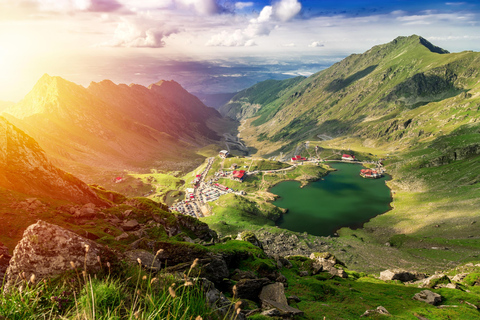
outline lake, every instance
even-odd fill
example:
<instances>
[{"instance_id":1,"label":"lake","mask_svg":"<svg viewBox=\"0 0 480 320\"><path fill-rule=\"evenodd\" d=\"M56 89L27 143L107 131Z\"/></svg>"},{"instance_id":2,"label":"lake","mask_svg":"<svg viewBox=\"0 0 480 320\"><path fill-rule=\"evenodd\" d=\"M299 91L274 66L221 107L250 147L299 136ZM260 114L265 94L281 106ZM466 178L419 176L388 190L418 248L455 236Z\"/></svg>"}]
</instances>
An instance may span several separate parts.
<instances>
[{"instance_id":1,"label":"lake","mask_svg":"<svg viewBox=\"0 0 480 320\"><path fill-rule=\"evenodd\" d=\"M299 232L306 232L313 235L324 236L333 235L335 231L342 227L358 228L373 217L386 212L390 209L391 197L390 189L385 184L387 177L376 179L367 179L360 177L359 172L363 168L360 164L333 163L329 165L338 170L330 173L322 179L308 184L305 188L300 188L300 183L296 181L284 181L271 188L269 191L281 197L272 203L280 207L288 209L288 213L284 214L277 224L281 228Z\"/></svg>"}]
</instances>

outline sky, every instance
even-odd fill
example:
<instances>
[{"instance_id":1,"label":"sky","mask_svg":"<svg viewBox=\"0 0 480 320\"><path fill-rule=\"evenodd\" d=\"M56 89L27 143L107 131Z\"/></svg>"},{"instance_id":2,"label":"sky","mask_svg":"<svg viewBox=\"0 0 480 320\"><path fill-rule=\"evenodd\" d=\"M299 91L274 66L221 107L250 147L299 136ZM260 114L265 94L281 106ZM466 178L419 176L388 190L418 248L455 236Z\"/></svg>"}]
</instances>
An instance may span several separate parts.
<instances>
[{"instance_id":1,"label":"sky","mask_svg":"<svg viewBox=\"0 0 480 320\"><path fill-rule=\"evenodd\" d=\"M117 83L134 83L146 85L162 80L175 80L192 92L216 93L238 91L268 78L279 79L300 75L308 76L325 68L353 53L361 53L376 45L389 42L398 36L420 35L436 45L453 52L468 50L480 51L480 3L476 0L457 1L413 0L265 0L259 1L199 0L0 0L0 100L17 102L29 92L41 76L46 73L86 86L92 81L111 80Z\"/></svg>"}]
</instances>

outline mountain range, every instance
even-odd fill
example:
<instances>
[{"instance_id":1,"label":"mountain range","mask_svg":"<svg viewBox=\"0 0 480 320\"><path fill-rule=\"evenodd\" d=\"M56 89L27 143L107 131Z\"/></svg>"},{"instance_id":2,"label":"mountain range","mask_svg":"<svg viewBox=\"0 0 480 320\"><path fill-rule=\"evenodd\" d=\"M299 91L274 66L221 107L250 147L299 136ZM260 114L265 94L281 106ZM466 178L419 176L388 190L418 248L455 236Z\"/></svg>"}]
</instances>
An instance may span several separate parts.
<instances>
[{"instance_id":1,"label":"mountain range","mask_svg":"<svg viewBox=\"0 0 480 320\"><path fill-rule=\"evenodd\" d=\"M107 171L149 168L159 164L173 163L179 167L184 162L188 168L197 165L204 159L194 151L209 144L219 142L220 136L208 126L222 121L219 113L212 108L207 107L197 98L189 93L174 81L161 81L148 87L133 84L129 86L123 84L117 85L108 80L97 83L93 82L86 88L58 77L44 75L25 98L18 103L6 109L3 114L9 121L35 139L47 153L54 164L85 179L99 171Z\"/></svg>"},{"instance_id":2,"label":"mountain range","mask_svg":"<svg viewBox=\"0 0 480 320\"><path fill-rule=\"evenodd\" d=\"M219 109L222 114L235 120L245 122L241 136L252 147L259 150L258 155L272 155L281 151L292 153L298 143L305 140L317 140L319 136L361 138L363 146L397 150L404 149L419 141L431 141L436 137L450 132L459 126L476 120L478 105L480 54L475 52L450 53L415 35L407 37L399 37L389 43L376 46L362 54L354 54L328 68L309 77L260 83L239 93L227 104Z\"/></svg>"}]
</instances>

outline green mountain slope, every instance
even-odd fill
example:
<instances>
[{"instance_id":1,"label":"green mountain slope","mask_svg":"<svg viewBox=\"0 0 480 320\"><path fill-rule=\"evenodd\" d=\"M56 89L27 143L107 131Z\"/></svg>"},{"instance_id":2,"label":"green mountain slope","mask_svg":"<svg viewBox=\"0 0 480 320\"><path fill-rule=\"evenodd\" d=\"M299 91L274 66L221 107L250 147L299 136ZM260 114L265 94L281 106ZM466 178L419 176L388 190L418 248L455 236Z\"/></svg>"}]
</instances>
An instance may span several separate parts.
<instances>
[{"instance_id":1,"label":"green mountain slope","mask_svg":"<svg viewBox=\"0 0 480 320\"><path fill-rule=\"evenodd\" d=\"M364 53L352 55L331 67L285 89L292 93L257 106L256 112L248 114L242 111L236 114L247 114L238 120L248 120L244 135L248 144L266 154L291 150L296 142L304 140L315 140L317 135L322 134L334 137L343 136L357 136L365 140L374 139L374 144L390 149L400 149L412 139L433 139L443 125L448 121L447 132L444 128L440 134L446 133L476 117L477 113L476 109L478 84L480 60L480 54L472 52L449 54L418 36L398 38L387 44L376 46ZM460 119L456 115L463 117L467 112L471 118ZM254 100L258 94L248 99ZM460 101L463 107L459 110Z\"/></svg>"},{"instance_id":2,"label":"green mountain slope","mask_svg":"<svg viewBox=\"0 0 480 320\"><path fill-rule=\"evenodd\" d=\"M290 102L285 96L277 98L274 104L283 106L276 110L272 102L257 107L256 114L238 119L245 120L239 135L261 155L293 154L294 150L310 141L310 152L315 155L315 144L325 148L324 155L330 150L372 153L388 159L384 163L392 178L388 183L392 191L392 210L373 219L358 230L342 229L332 245L341 259L358 270L379 271L384 267L426 270L439 269L477 259L480 242L476 209L480 204L479 174L480 146L480 53L472 52L448 53L417 36L400 37L389 43L375 47L362 54L352 55L329 68L285 89L291 96Z\"/></svg>"}]
</instances>

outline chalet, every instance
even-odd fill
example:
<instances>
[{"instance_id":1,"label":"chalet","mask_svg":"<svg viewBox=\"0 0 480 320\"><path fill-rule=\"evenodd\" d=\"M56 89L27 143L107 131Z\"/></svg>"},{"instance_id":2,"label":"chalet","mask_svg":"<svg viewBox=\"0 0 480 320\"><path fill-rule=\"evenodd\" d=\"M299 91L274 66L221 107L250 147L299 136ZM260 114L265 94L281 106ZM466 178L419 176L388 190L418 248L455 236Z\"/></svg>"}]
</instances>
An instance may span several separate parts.
<instances>
[{"instance_id":1,"label":"chalet","mask_svg":"<svg viewBox=\"0 0 480 320\"><path fill-rule=\"evenodd\" d=\"M221 150L219 153L219 157L224 159L228 157L229 153L227 150Z\"/></svg>"},{"instance_id":2,"label":"chalet","mask_svg":"<svg viewBox=\"0 0 480 320\"><path fill-rule=\"evenodd\" d=\"M343 154L342 156L342 160L353 161L355 161L355 159L356 161L355 156L347 154Z\"/></svg>"},{"instance_id":3,"label":"chalet","mask_svg":"<svg viewBox=\"0 0 480 320\"><path fill-rule=\"evenodd\" d=\"M362 169L360 172L360 176L361 176L364 178L372 178L374 179L379 178L383 175L381 173L376 170L372 169Z\"/></svg>"},{"instance_id":4,"label":"chalet","mask_svg":"<svg viewBox=\"0 0 480 320\"><path fill-rule=\"evenodd\" d=\"M299 156L301 155L296 155L296 156L291 158L292 163L293 162L300 161L304 161L308 160L304 157Z\"/></svg>"},{"instance_id":5,"label":"chalet","mask_svg":"<svg viewBox=\"0 0 480 320\"><path fill-rule=\"evenodd\" d=\"M243 182L243 181L245 178L246 177L245 170L241 170L237 171L235 169L232 174L232 179L238 181Z\"/></svg>"}]
</instances>

